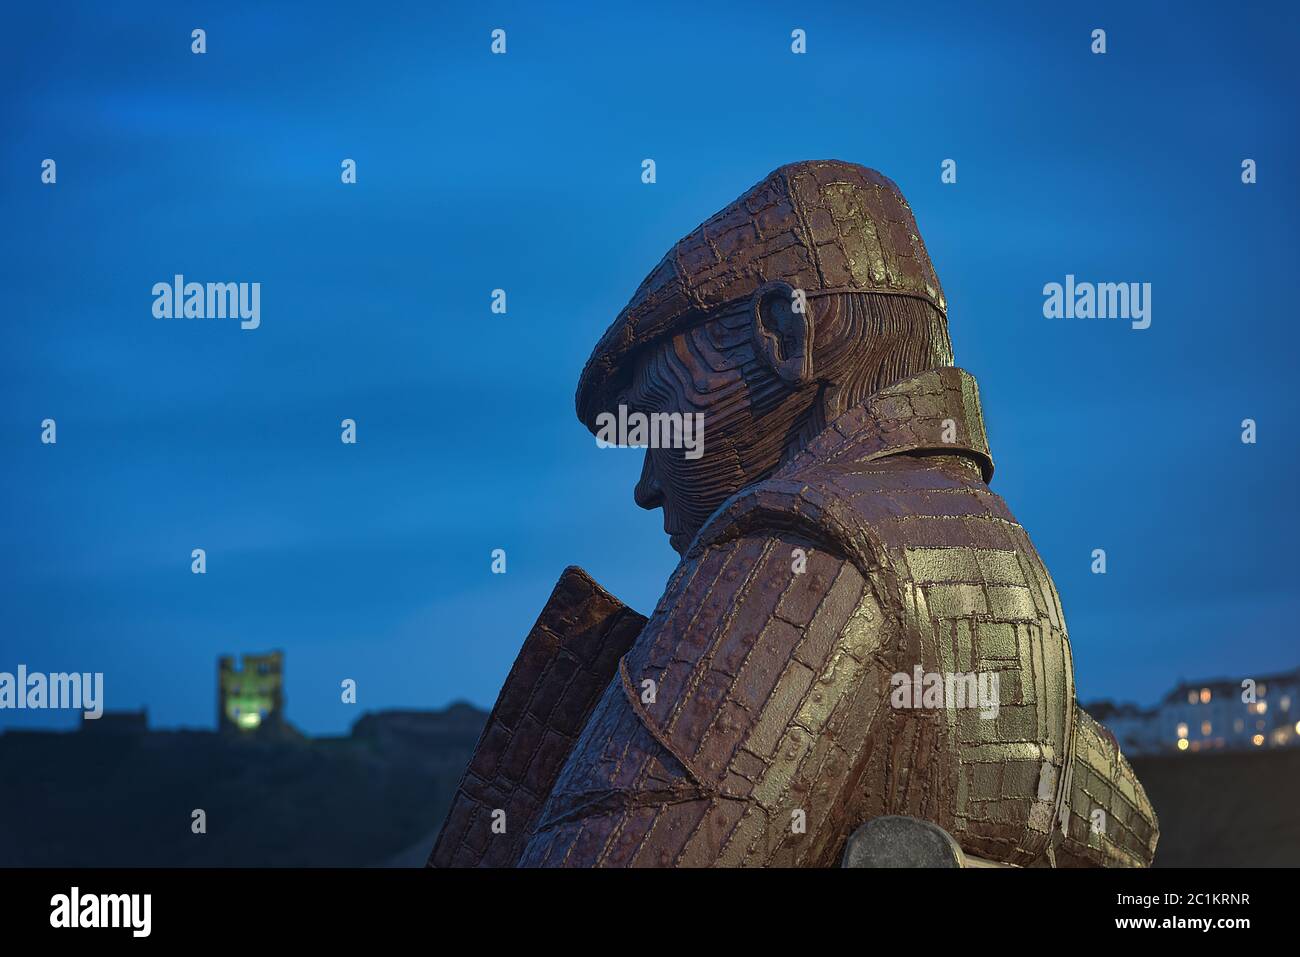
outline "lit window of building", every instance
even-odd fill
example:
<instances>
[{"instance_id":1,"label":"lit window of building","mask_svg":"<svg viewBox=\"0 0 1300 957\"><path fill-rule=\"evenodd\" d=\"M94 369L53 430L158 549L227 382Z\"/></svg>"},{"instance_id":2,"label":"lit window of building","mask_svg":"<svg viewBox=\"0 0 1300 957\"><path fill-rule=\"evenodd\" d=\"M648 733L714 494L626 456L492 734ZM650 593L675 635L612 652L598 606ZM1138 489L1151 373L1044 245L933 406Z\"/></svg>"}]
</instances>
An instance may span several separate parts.
<instances>
[{"instance_id":1,"label":"lit window of building","mask_svg":"<svg viewBox=\"0 0 1300 957\"><path fill-rule=\"evenodd\" d=\"M225 732L248 732L257 729L280 730L283 726L283 652L272 652L267 654L245 654L237 667L234 656L221 656L218 660L218 730Z\"/></svg>"},{"instance_id":2,"label":"lit window of building","mask_svg":"<svg viewBox=\"0 0 1300 957\"><path fill-rule=\"evenodd\" d=\"M1184 753L1276 747L1300 748L1300 667L1290 672L1260 676L1246 681L1230 678L1202 683L1179 683L1154 707L1147 709L1131 704L1096 701L1098 712L1092 716L1115 734L1130 755L1169 753L1175 749ZM1172 739L1167 732L1171 724L1176 731ZM1272 708L1265 697L1271 691Z\"/></svg>"}]
</instances>

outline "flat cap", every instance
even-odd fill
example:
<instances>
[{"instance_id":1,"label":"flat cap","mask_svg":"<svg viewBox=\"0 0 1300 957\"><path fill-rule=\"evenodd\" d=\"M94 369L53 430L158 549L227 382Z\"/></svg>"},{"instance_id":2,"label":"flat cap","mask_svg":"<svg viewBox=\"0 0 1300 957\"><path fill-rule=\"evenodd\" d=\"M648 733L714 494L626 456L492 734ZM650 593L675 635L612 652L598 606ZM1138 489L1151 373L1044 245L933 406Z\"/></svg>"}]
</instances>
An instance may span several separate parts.
<instances>
[{"instance_id":1,"label":"flat cap","mask_svg":"<svg viewBox=\"0 0 1300 957\"><path fill-rule=\"evenodd\" d=\"M707 319L722 306L750 296L765 283L782 280L810 295L835 292L883 292L925 299L946 317L946 302L910 208L894 181L873 170L847 161L801 161L782 166L678 242L649 274L597 344L580 377L576 398L578 417L594 432L597 414L612 410L616 393L631 375L629 357L636 351Z\"/></svg>"}]
</instances>

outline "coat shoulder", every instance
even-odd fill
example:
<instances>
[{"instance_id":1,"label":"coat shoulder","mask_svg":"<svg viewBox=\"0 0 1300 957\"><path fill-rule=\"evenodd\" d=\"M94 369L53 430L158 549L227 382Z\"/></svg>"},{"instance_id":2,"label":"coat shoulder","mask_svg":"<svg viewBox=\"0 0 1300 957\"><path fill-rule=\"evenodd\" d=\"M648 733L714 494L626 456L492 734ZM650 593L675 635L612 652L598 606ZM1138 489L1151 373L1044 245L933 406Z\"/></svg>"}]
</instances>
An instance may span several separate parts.
<instances>
[{"instance_id":1,"label":"coat shoulder","mask_svg":"<svg viewBox=\"0 0 1300 957\"><path fill-rule=\"evenodd\" d=\"M866 461L802 458L769 478L736 494L718 509L697 536L687 554L695 557L714 545L743 536L766 532L791 532L850 559L866 575L882 567L889 549L913 545L1005 549L1023 546L1023 532L1004 501L987 487L975 466L955 456L895 455Z\"/></svg>"}]
</instances>

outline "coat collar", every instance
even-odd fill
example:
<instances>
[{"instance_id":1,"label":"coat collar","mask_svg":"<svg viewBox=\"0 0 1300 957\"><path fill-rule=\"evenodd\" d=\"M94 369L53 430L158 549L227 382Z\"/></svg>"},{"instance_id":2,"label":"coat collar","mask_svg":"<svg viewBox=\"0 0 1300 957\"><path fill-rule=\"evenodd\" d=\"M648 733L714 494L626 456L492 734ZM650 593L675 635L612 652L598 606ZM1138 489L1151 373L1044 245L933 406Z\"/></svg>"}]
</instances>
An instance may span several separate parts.
<instances>
[{"instance_id":1,"label":"coat collar","mask_svg":"<svg viewBox=\"0 0 1300 957\"><path fill-rule=\"evenodd\" d=\"M991 480L993 468L976 381L968 372L953 366L930 370L887 387L837 418L776 474L785 478L812 464L846 460L863 462L904 453L929 452L963 455L977 461L986 484Z\"/></svg>"}]
</instances>

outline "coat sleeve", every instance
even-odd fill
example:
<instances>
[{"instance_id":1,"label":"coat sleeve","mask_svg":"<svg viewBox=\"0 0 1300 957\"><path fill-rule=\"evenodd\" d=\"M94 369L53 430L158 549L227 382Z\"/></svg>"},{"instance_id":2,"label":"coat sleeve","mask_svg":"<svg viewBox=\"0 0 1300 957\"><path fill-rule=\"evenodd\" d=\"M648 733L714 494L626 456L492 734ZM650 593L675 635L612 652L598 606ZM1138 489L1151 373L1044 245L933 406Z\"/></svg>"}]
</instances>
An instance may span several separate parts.
<instances>
[{"instance_id":1,"label":"coat sleeve","mask_svg":"<svg viewBox=\"0 0 1300 957\"><path fill-rule=\"evenodd\" d=\"M1113 734L1080 708L1076 717L1076 737L1071 771L1070 796L1064 841L1055 854L1059 866L1148 867L1152 863L1159 836L1158 820L1153 807Z\"/></svg>"},{"instance_id":2,"label":"coat sleeve","mask_svg":"<svg viewBox=\"0 0 1300 957\"><path fill-rule=\"evenodd\" d=\"M855 763L862 760L882 698L877 651L890 628L867 582L854 564L824 544L790 531L753 532L712 545L680 566L653 616L623 658L568 757L530 835L520 861L523 866L683 866L831 864L839 851L851 805Z\"/></svg>"},{"instance_id":3,"label":"coat sleeve","mask_svg":"<svg viewBox=\"0 0 1300 957\"><path fill-rule=\"evenodd\" d=\"M502 867L516 864L525 839L575 740L646 619L614 598L577 567L566 568L537 621L528 635L499 695L457 791L428 862L429 867Z\"/></svg>"}]
</instances>

